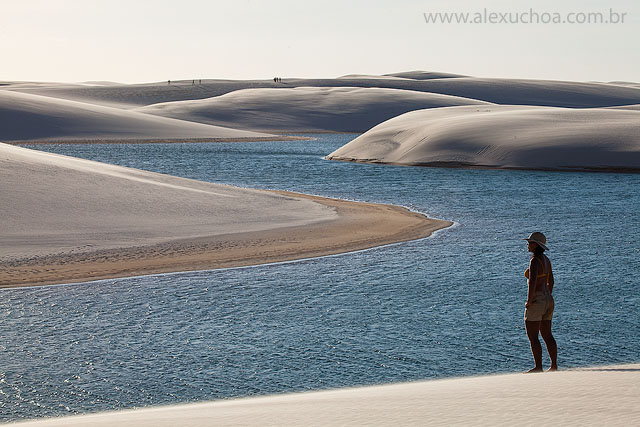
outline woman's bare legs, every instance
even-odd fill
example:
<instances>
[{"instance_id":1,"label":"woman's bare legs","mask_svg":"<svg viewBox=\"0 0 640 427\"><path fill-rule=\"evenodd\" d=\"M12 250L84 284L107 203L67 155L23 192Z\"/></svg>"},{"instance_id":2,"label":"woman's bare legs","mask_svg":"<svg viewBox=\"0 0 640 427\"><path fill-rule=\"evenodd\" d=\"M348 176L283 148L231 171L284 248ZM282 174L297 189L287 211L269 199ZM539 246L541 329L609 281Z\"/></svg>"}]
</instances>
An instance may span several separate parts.
<instances>
[{"instance_id":1,"label":"woman's bare legs","mask_svg":"<svg viewBox=\"0 0 640 427\"><path fill-rule=\"evenodd\" d=\"M558 369L557 364L557 344L551 332L552 320L541 320L539 328L540 332L544 341L551 360L551 365L548 371L554 371Z\"/></svg>"},{"instance_id":2,"label":"woman's bare legs","mask_svg":"<svg viewBox=\"0 0 640 427\"><path fill-rule=\"evenodd\" d=\"M533 372L543 372L542 363L542 348L538 336L540 329L541 321L531 321L525 320L525 324L527 335L529 339L532 353L534 358L535 367L526 372L532 373Z\"/></svg>"}]
</instances>

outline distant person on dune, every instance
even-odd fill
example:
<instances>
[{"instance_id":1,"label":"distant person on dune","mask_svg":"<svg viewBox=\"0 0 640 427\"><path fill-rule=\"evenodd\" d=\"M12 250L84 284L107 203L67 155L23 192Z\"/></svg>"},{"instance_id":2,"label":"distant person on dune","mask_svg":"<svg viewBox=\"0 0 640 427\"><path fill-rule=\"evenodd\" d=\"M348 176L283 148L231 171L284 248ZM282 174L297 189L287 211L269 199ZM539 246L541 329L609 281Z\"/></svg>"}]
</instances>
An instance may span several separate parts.
<instances>
[{"instance_id":1,"label":"distant person on dune","mask_svg":"<svg viewBox=\"0 0 640 427\"><path fill-rule=\"evenodd\" d=\"M528 250L532 255L529 267L525 272L525 276L528 280L528 290L524 316L527 335L530 342L532 354L534 358L535 367L526 372L542 372L542 348L538 336L540 332L544 341L551 360L549 371L557 371L557 345L551 331L554 306L554 300L552 295L554 280L550 259L543 253L548 249L546 245L546 237L541 232L535 232L525 239L528 243Z\"/></svg>"}]
</instances>

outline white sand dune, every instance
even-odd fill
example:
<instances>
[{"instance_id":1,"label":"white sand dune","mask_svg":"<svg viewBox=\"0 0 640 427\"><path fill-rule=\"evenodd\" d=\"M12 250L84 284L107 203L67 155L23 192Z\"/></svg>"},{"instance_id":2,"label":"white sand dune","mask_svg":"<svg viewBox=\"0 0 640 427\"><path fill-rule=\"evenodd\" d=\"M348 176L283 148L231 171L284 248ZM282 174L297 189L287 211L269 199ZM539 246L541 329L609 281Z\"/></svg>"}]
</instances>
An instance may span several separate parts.
<instances>
[{"instance_id":1,"label":"white sand dune","mask_svg":"<svg viewBox=\"0 0 640 427\"><path fill-rule=\"evenodd\" d=\"M151 83L130 85L91 86L81 85L32 85L26 84L0 86L0 89L13 90L54 97L98 104L129 108L167 102L210 98L243 89L271 88L288 89L299 87L341 87L345 86L367 88L373 87L435 93L479 100L499 104L554 106L578 108L588 108L635 104L640 104L640 88L628 85L587 82L579 82L544 80L469 77L454 74L420 71L412 71L381 76L360 76L324 79L285 78L282 82L277 83L272 80L204 80L192 84L193 80Z\"/></svg>"},{"instance_id":2,"label":"white sand dune","mask_svg":"<svg viewBox=\"0 0 640 427\"><path fill-rule=\"evenodd\" d=\"M439 72L430 72L419 70L414 71L401 72L395 73L385 74L384 76L403 78L417 80L426 80L435 79L450 78L469 77L465 75Z\"/></svg>"},{"instance_id":3,"label":"white sand dune","mask_svg":"<svg viewBox=\"0 0 640 427\"><path fill-rule=\"evenodd\" d=\"M383 79L390 80L401 79L405 79L407 78L393 76L389 75L380 75L358 74L348 74L343 76L337 77L337 79L347 79L345 80L354 79Z\"/></svg>"},{"instance_id":4,"label":"white sand dune","mask_svg":"<svg viewBox=\"0 0 640 427\"><path fill-rule=\"evenodd\" d=\"M86 140L163 139L178 138L182 139L195 138L254 138L269 137L270 135L260 134L160 117L108 107L30 94L0 90L0 138L4 141L49 140Z\"/></svg>"},{"instance_id":5,"label":"white sand dune","mask_svg":"<svg viewBox=\"0 0 640 427\"><path fill-rule=\"evenodd\" d=\"M626 86L637 88L640 88L640 83L636 82L618 81L614 81L610 82L607 82L607 84L617 85Z\"/></svg>"},{"instance_id":6,"label":"white sand dune","mask_svg":"<svg viewBox=\"0 0 640 427\"><path fill-rule=\"evenodd\" d=\"M328 159L413 165L438 166L467 166L501 168L546 169L584 169L588 170L609 169L625 169L640 171L640 112L614 109L580 109L496 105L483 107L465 106L413 111L387 121L375 127L329 155Z\"/></svg>"},{"instance_id":7,"label":"white sand dune","mask_svg":"<svg viewBox=\"0 0 640 427\"><path fill-rule=\"evenodd\" d=\"M339 87L326 88L310 87L299 87L290 89L248 89L235 91L225 95L201 100L181 101L157 104L136 109L140 112L185 120L244 129L266 131L333 131L356 132L364 131L381 122L403 113L417 109L464 105L483 105L485 102L444 95L396 89Z\"/></svg>"},{"instance_id":8,"label":"white sand dune","mask_svg":"<svg viewBox=\"0 0 640 427\"><path fill-rule=\"evenodd\" d=\"M75 88L80 87L85 85L81 83L70 83L31 81L0 81L0 89L18 90L21 89L48 89L55 88L59 89L70 88Z\"/></svg>"},{"instance_id":9,"label":"white sand dune","mask_svg":"<svg viewBox=\"0 0 640 427\"><path fill-rule=\"evenodd\" d=\"M492 78L462 77L455 78L439 78L417 81L412 84L413 90L421 90L480 100L498 104L552 106L578 108L590 108L640 103L640 92L639 88L597 83L587 83L562 81Z\"/></svg>"},{"instance_id":10,"label":"white sand dune","mask_svg":"<svg viewBox=\"0 0 640 427\"><path fill-rule=\"evenodd\" d=\"M4 261L63 253L74 253L126 246L156 243L178 239L263 230L307 224L335 219L335 211L311 201L281 196L271 193L196 181L26 149L5 144L0 144L0 261Z\"/></svg>"},{"instance_id":11,"label":"white sand dune","mask_svg":"<svg viewBox=\"0 0 640 427\"><path fill-rule=\"evenodd\" d=\"M92 85L57 83L9 82L4 86L0 86L0 90L14 91L82 102L124 109L128 109L157 103L183 100L200 99L221 95L237 90L255 87L291 87L268 80L230 80L204 79L195 84L193 80L164 82L137 84Z\"/></svg>"},{"instance_id":12,"label":"white sand dune","mask_svg":"<svg viewBox=\"0 0 640 427\"><path fill-rule=\"evenodd\" d=\"M121 85L124 83L109 81L86 81L79 83L79 84L87 86L116 86Z\"/></svg>"},{"instance_id":13,"label":"white sand dune","mask_svg":"<svg viewBox=\"0 0 640 427\"><path fill-rule=\"evenodd\" d=\"M640 111L640 104L637 104L633 105L628 105L612 107L604 107L610 109L629 110L633 110Z\"/></svg>"},{"instance_id":14,"label":"white sand dune","mask_svg":"<svg viewBox=\"0 0 640 427\"><path fill-rule=\"evenodd\" d=\"M437 380L411 383L219 401L121 411L23 422L14 424L21 427L130 426L142 427L187 426L343 426L347 425L370 426L441 426L462 425L485 426L517 426L521 425L582 426L588 425L629 426L640 424L640 364L633 364L582 369L540 374L514 374Z\"/></svg>"}]
</instances>

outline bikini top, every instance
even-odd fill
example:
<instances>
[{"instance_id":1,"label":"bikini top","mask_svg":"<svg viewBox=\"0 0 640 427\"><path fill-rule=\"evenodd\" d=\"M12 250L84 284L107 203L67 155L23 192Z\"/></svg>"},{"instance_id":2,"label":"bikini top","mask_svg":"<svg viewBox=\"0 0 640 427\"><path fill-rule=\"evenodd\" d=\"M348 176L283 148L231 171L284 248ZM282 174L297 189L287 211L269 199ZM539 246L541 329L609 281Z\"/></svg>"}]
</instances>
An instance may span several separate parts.
<instances>
[{"instance_id":1,"label":"bikini top","mask_svg":"<svg viewBox=\"0 0 640 427\"><path fill-rule=\"evenodd\" d=\"M546 278L545 284L549 284L549 273L546 268L548 263L548 261L546 257L541 261L542 265L542 269L543 273L539 273L537 276L536 280L542 277ZM529 274L529 268L527 268L524 273L525 277L529 279L530 272Z\"/></svg>"}]
</instances>

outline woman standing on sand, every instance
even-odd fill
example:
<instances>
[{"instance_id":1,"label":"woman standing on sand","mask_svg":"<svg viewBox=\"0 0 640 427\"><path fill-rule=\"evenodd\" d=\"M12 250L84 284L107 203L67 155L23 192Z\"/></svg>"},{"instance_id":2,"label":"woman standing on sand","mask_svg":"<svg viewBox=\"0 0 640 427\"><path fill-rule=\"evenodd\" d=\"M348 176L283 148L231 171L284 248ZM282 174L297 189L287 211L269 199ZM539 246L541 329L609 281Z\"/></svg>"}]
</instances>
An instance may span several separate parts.
<instances>
[{"instance_id":1,"label":"woman standing on sand","mask_svg":"<svg viewBox=\"0 0 640 427\"><path fill-rule=\"evenodd\" d=\"M524 317L526 330L530 343L535 365L529 372L542 372L542 348L538 336L540 332L544 341L551 360L549 371L557 371L557 345L551 331L554 306L554 300L552 294L554 281L551 263L544 253L547 249L546 244L546 237L541 232L535 232L525 239L528 243L528 251L533 253L528 269L524 271L528 281L528 291Z\"/></svg>"}]
</instances>

